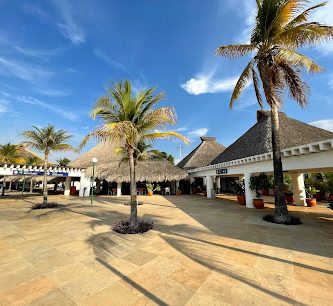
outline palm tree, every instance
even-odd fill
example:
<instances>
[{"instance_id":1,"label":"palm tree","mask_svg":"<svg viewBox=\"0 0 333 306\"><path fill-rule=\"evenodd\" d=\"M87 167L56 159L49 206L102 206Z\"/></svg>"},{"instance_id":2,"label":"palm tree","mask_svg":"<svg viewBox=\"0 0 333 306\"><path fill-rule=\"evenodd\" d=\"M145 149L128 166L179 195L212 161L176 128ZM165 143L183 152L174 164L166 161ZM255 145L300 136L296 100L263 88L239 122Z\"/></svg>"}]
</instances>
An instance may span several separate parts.
<instances>
[{"instance_id":1,"label":"palm tree","mask_svg":"<svg viewBox=\"0 0 333 306\"><path fill-rule=\"evenodd\" d=\"M135 229L138 227L137 208L137 200L135 170L136 159L142 143L153 141L159 138L176 137L185 142L189 140L180 134L172 131L155 131L169 124L173 126L176 122L176 116L172 107L163 107L154 109L154 106L165 96L161 93L154 95L155 88L144 90L134 95L130 81L126 80L121 82L116 83L113 88L110 88L107 95L98 99L91 113L93 119L100 118L103 122L103 124L85 137L81 144L82 148L90 138L96 138L100 141L111 141L119 144L127 154L130 170L131 209L130 216L130 226Z\"/></svg>"},{"instance_id":2,"label":"palm tree","mask_svg":"<svg viewBox=\"0 0 333 306\"><path fill-rule=\"evenodd\" d=\"M0 163L20 164L24 163L24 162L23 158L20 158L19 155L19 147L20 146L9 143L2 145L0 145Z\"/></svg>"},{"instance_id":3,"label":"palm tree","mask_svg":"<svg viewBox=\"0 0 333 306\"><path fill-rule=\"evenodd\" d=\"M70 159L66 158L62 158L58 160L57 159L57 163L59 167L67 167L71 161Z\"/></svg>"},{"instance_id":4,"label":"palm tree","mask_svg":"<svg viewBox=\"0 0 333 306\"><path fill-rule=\"evenodd\" d=\"M19 164L23 164L24 162L23 158L19 158L19 146L10 143L6 143L8 144L0 145L0 163ZM2 188L2 194L0 195L4 196L5 194L6 181L6 177L4 175L3 179ZM10 183L9 189L11 189L11 180Z\"/></svg>"},{"instance_id":5,"label":"palm tree","mask_svg":"<svg viewBox=\"0 0 333 306\"><path fill-rule=\"evenodd\" d=\"M309 45L315 45L323 41L333 38L333 27L316 22L308 21L310 14L315 10L324 6L326 2L309 7L304 10L304 6L308 4L308 0L256 0L257 10L256 23L252 33L250 42L246 44L226 45L221 46L217 49L216 54L230 58L236 58L247 55L252 57L242 73L233 91L230 102L230 109L252 79L259 106L264 107L261 93L262 89L271 111L271 123L275 194L275 209L274 220L278 223L285 223L291 221L285 201L283 187L283 177L280 140L278 111L282 104L283 91L288 90L291 97L302 107L306 106L309 89L307 85L301 78L301 70L305 68L308 72L315 73L321 72L322 68L312 60L304 55L297 52L297 48Z\"/></svg>"},{"instance_id":6,"label":"palm tree","mask_svg":"<svg viewBox=\"0 0 333 306\"><path fill-rule=\"evenodd\" d=\"M21 143L25 146L35 149L44 153L44 169L43 192L43 205L47 206L48 204L47 174L48 162L51 152L57 151L61 151L76 150L69 144L64 142L68 140L73 136L67 134L66 130L56 130L54 125L49 124L46 128L39 128L34 125L32 130L23 131L22 135L28 139L28 140Z\"/></svg>"},{"instance_id":7,"label":"palm tree","mask_svg":"<svg viewBox=\"0 0 333 306\"><path fill-rule=\"evenodd\" d=\"M31 156L26 159L26 163L29 165L34 166L38 165L40 163L40 159L36 156Z\"/></svg>"}]
</instances>

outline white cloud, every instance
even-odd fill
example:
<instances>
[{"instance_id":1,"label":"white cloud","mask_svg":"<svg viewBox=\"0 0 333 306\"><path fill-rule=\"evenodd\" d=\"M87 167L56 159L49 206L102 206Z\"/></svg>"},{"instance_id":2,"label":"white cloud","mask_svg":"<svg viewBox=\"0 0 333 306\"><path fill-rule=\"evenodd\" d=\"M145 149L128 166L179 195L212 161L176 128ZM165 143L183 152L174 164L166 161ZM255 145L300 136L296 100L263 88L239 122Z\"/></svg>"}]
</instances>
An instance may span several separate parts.
<instances>
[{"instance_id":1,"label":"white cloud","mask_svg":"<svg viewBox=\"0 0 333 306\"><path fill-rule=\"evenodd\" d=\"M124 69L124 65L121 63L115 60L103 52L102 50L98 49L94 49L94 51L93 51L96 56L111 66L115 67L117 69Z\"/></svg>"},{"instance_id":2,"label":"white cloud","mask_svg":"<svg viewBox=\"0 0 333 306\"><path fill-rule=\"evenodd\" d=\"M310 124L323 129L328 130L333 132L333 119L326 119L324 120L320 120L312 122L310 122Z\"/></svg>"},{"instance_id":3,"label":"white cloud","mask_svg":"<svg viewBox=\"0 0 333 306\"><path fill-rule=\"evenodd\" d=\"M39 82L40 80L44 80L52 76L54 73L37 66L28 65L28 64L9 59L3 58L5 57L0 57L0 67L2 67L1 72L15 77L22 80L33 83Z\"/></svg>"},{"instance_id":4,"label":"white cloud","mask_svg":"<svg viewBox=\"0 0 333 306\"><path fill-rule=\"evenodd\" d=\"M50 89L37 89L37 92L42 95L52 97L64 97L70 95L72 92L68 90L64 90Z\"/></svg>"},{"instance_id":5,"label":"white cloud","mask_svg":"<svg viewBox=\"0 0 333 306\"><path fill-rule=\"evenodd\" d=\"M207 128L200 128L187 132L187 136L190 138L196 138L201 136L205 136L208 133L209 129Z\"/></svg>"},{"instance_id":6,"label":"white cloud","mask_svg":"<svg viewBox=\"0 0 333 306\"><path fill-rule=\"evenodd\" d=\"M329 80L329 83L328 83L332 90L333 88L333 74L331 77L331 80Z\"/></svg>"},{"instance_id":7,"label":"white cloud","mask_svg":"<svg viewBox=\"0 0 333 306\"><path fill-rule=\"evenodd\" d=\"M7 106L9 103L10 102L6 99L0 99L0 115L4 113L7 113L8 111L8 106Z\"/></svg>"},{"instance_id":8,"label":"white cloud","mask_svg":"<svg viewBox=\"0 0 333 306\"><path fill-rule=\"evenodd\" d=\"M62 21L58 23L58 28L65 38L69 39L73 44L78 45L84 43L85 43L85 34L84 32L77 22L74 20L72 11L73 9L69 6L68 2L63 1L61 0L57 0L59 1L54 1L54 2L58 9L60 13Z\"/></svg>"},{"instance_id":9,"label":"white cloud","mask_svg":"<svg viewBox=\"0 0 333 306\"><path fill-rule=\"evenodd\" d=\"M191 78L190 80L180 86L190 94L197 95L207 93L212 93L225 92L232 91L236 84L239 77L235 77L223 79L214 79L212 74L207 75L202 75L195 78Z\"/></svg>"}]
</instances>

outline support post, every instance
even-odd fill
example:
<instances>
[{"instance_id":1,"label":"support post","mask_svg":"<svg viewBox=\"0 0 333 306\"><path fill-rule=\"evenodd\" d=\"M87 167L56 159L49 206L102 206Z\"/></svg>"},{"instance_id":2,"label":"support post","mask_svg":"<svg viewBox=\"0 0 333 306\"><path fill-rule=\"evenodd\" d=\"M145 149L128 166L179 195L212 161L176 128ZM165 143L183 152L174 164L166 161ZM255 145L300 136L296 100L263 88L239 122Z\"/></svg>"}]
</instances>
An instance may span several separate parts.
<instances>
[{"instance_id":1,"label":"support post","mask_svg":"<svg viewBox=\"0 0 333 306\"><path fill-rule=\"evenodd\" d=\"M192 184L195 182L195 178L194 177L190 177L190 194L193 194L192 188Z\"/></svg>"},{"instance_id":2,"label":"support post","mask_svg":"<svg viewBox=\"0 0 333 306\"><path fill-rule=\"evenodd\" d=\"M221 193L221 178L222 177L218 176L216 178L216 185L217 193Z\"/></svg>"},{"instance_id":3,"label":"support post","mask_svg":"<svg viewBox=\"0 0 333 306\"><path fill-rule=\"evenodd\" d=\"M306 206L306 197L304 181L304 177L303 173L291 173L292 185L293 193L296 205Z\"/></svg>"},{"instance_id":4,"label":"support post","mask_svg":"<svg viewBox=\"0 0 333 306\"><path fill-rule=\"evenodd\" d=\"M254 192L250 189L250 181L251 173L245 173L244 176L245 195L246 201L246 207L249 208L254 208L253 201L254 196Z\"/></svg>"},{"instance_id":5,"label":"support post","mask_svg":"<svg viewBox=\"0 0 333 306\"><path fill-rule=\"evenodd\" d=\"M34 183L32 179L30 181L30 193L33 193L33 187Z\"/></svg>"},{"instance_id":6,"label":"support post","mask_svg":"<svg viewBox=\"0 0 333 306\"><path fill-rule=\"evenodd\" d=\"M117 196L121 196L122 194L122 189L121 191L122 187L122 183L117 183Z\"/></svg>"},{"instance_id":7,"label":"support post","mask_svg":"<svg viewBox=\"0 0 333 306\"><path fill-rule=\"evenodd\" d=\"M214 189L214 177L212 176L206 176L206 186L207 194L207 198L211 198L215 197L214 192L215 194Z\"/></svg>"},{"instance_id":8,"label":"support post","mask_svg":"<svg viewBox=\"0 0 333 306\"><path fill-rule=\"evenodd\" d=\"M79 193L79 197L88 197L90 195L90 191L91 179L83 174L80 179L80 186Z\"/></svg>"},{"instance_id":9,"label":"support post","mask_svg":"<svg viewBox=\"0 0 333 306\"><path fill-rule=\"evenodd\" d=\"M69 177L66 177L64 188L64 196L69 196L70 194L71 181L71 177L67 176Z\"/></svg>"}]
</instances>

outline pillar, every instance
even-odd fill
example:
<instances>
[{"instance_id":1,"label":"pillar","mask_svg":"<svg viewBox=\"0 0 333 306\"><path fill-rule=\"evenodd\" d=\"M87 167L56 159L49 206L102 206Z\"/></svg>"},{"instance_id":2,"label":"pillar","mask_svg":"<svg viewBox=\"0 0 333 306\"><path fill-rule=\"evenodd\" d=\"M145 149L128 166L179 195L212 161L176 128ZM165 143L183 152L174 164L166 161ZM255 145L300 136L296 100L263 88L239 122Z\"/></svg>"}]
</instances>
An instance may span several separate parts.
<instances>
[{"instance_id":1,"label":"pillar","mask_svg":"<svg viewBox=\"0 0 333 306\"><path fill-rule=\"evenodd\" d=\"M33 187L34 183L32 179L30 181L30 193L34 192L33 191Z\"/></svg>"},{"instance_id":2,"label":"pillar","mask_svg":"<svg viewBox=\"0 0 333 306\"><path fill-rule=\"evenodd\" d=\"M117 183L117 196L121 196L122 194L122 189L121 191L122 187L122 183Z\"/></svg>"},{"instance_id":3,"label":"pillar","mask_svg":"<svg viewBox=\"0 0 333 306\"><path fill-rule=\"evenodd\" d=\"M190 177L190 194L193 194L192 189L192 185L195 181L195 178L194 177Z\"/></svg>"},{"instance_id":4,"label":"pillar","mask_svg":"<svg viewBox=\"0 0 333 306\"><path fill-rule=\"evenodd\" d=\"M254 208L253 203L254 196L254 192L250 189L250 181L251 173L245 173L244 176L245 195L246 201L246 207L249 208Z\"/></svg>"},{"instance_id":5,"label":"pillar","mask_svg":"<svg viewBox=\"0 0 333 306\"><path fill-rule=\"evenodd\" d=\"M216 178L216 185L217 193L221 193L221 178L222 177L218 176Z\"/></svg>"},{"instance_id":6,"label":"pillar","mask_svg":"<svg viewBox=\"0 0 333 306\"><path fill-rule=\"evenodd\" d=\"M179 181L176 181L176 193L178 191L179 187Z\"/></svg>"},{"instance_id":7,"label":"pillar","mask_svg":"<svg viewBox=\"0 0 333 306\"><path fill-rule=\"evenodd\" d=\"M69 177L66 177L65 183L64 186L64 196L69 196L70 194L71 181L71 177L67 176Z\"/></svg>"},{"instance_id":8,"label":"pillar","mask_svg":"<svg viewBox=\"0 0 333 306\"><path fill-rule=\"evenodd\" d=\"M206 186L207 194L207 198L213 198L214 194L213 195L214 191L214 177L212 176L206 176Z\"/></svg>"},{"instance_id":9,"label":"pillar","mask_svg":"<svg viewBox=\"0 0 333 306\"><path fill-rule=\"evenodd\" d=\"M306 197L304 181L304 175L301 173L292 173L290 174L292 181L292 185L293 193L296 205L306 206Z\"/></svg>"},{"instance_id":10,"label":"pillar","mask_svg":"<svg viewBox=\"0 0 333 306\"><path fill-rule=\"evenodd\" d=\"M203 185L206 186L207 186L207 181L206 177L203 177Z\"/></svg>"},{"instance_id":11,"label":"pillar","mask_svg":"<svg viewBox=\"0 0 333 306\"><path fill-rule=\"evenodd\" d=\"M88 197L90 195L91 183L91 179L83 174L80 178L80 182L79 197Z\"/></svg>"}]
</instances>

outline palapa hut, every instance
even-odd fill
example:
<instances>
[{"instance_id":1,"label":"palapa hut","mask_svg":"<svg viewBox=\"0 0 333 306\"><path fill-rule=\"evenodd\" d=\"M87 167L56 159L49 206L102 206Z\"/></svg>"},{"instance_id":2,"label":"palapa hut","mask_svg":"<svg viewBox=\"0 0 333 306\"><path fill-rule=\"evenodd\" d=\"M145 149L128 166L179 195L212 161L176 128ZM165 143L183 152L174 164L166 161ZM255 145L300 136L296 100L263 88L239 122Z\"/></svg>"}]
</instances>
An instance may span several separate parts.
<instances>
[{"instance_id":1,"label":"palapa hut","mask_svg":"<svg viewBox=\"0 0 333 306\"><path fill-rule=\"evenodd\" d=\"M182 160L176 165L185 170L189 170L206 166L208 165L218 156L225 150L224 146L216 142L216 138L205 136L201 136L201 143L190 153ZM188 181L181 182L181 188L186 191L186 190L190 190L191 193L204 192L205 184L206 186L205 178L198 178L191 180L191 189Z\"/></svg>"},{"instance_id":2,"label":"palapa hut","mask_svg":"<svg viewBox=\"0 0 333 306\"><path fill-rule=\"evenodd\" d=\"M98 144L89 151L85 153L71 163L70 166L77 168L86 168L86 176L93 176L92 163L92 158L97 158L97 163L95 168L96 186L96 192L102 194L109 194L114 195L129 194L130 190L129 184L130 180L129 170L129 166L127 162L122 160L122 155L116 153L117 145L106 142ZM176 189L176 182L184 179L188 176L186 171L176 166L167 160L163 159L156 159L152 158L146 160L138 161L136 167L136 181L137 179L138 192L145 194L145 182L159 183L163 189L169 186L171 193L175 193Z\"/></svg>"}]
</instances>

